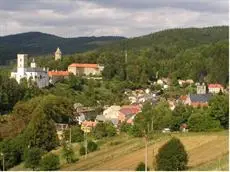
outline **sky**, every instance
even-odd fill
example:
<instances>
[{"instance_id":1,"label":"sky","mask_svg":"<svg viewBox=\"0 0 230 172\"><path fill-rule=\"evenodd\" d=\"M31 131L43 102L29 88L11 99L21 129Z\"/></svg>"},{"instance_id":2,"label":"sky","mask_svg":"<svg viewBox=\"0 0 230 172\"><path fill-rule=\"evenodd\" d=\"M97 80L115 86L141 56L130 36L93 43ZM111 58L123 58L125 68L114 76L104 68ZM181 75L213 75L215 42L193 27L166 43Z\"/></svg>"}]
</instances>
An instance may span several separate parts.
<instances>
[{"instance_id":1,"label":"sky","mask_svg":"<svg viewBox=\"0 0 230 172\"><path fill-rule=\"evenodd\" d=\"M0 36L25 32L36 31L52 34L63 37L96 36L105 36L109 35L116 36L135 37L166 29L172 28L203 27L229 24L229 0L16 0L0 0Z\"/></svg>"}]
</instances>

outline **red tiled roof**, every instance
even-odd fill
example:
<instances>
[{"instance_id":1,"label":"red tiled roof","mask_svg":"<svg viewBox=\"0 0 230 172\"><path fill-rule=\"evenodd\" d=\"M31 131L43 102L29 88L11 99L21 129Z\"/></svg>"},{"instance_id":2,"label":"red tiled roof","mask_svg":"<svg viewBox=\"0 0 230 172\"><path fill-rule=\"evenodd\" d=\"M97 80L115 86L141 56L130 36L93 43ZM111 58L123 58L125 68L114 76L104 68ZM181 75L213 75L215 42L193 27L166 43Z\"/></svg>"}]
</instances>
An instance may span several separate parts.
<instances>
[{"instance_id":1,"label":"red tiled roof","mask_svg":"<svg viewBox=\"0 0 230 172\"><path fill-rule=\"evenodd\" d=\"M124 115L135 114L136 114L141 111L140 107L136 106L123 106L120 110L120 112L124 114Z\"/></svg>"},{"instance_id":2,"label":"red tiled roof","mask_svg":"<svg viewBox=\"0 0 230 172\"><path fill-rule=\"evenodd\" d=\"M208 88L222 88L224 87L220 84L210 84L209 83Z\"/></svg>"},{"instance_id":3,"label":"red tiled roof","mask_svg":"<svg viewBox=\"0 0 230 172\"><path fill-rule=\"evenodd\" d=\"M96 126L96 122L90 121L83 121L82 124L83 126L88 127L95 127Z\"/></svg>"},{"instance_id":4,"label":"red tiled roof","mask_svg":"<svg viewBox=\"0 0 230 172\"><path fill-rule=\"evenodd\" d=\"M67 71L49 71L48 74L50 76L68 76L69 74L69 72Z\"/></svg>"},{"instance_id":5,"label":"red tiled roof","mask_svg":"<svg viewBox=\"0 0 230 172\"><path fill-rule=\"evenodd\" d=\"M98 65L96 64L85 64L75 63L71 63L73 64L69 65L69 67L73 67L84 68L98 68Z\"/></svg>"}]
</instances>

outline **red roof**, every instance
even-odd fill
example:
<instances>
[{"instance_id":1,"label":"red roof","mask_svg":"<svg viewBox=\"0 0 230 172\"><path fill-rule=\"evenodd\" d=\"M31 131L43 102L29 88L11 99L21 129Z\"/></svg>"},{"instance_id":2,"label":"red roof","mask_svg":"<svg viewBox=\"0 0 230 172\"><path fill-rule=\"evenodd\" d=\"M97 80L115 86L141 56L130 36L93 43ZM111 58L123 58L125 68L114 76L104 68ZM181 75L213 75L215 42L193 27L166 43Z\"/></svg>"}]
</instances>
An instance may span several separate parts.
<instances>
[{"instance_id":1,"label":"red roof","mask_svg":"<svg viewBox=\"0 0 230 172\"><path fill-rule=\"evenodd\" d=\"M128 106L123 106L119 111L125 115L134 114L136 114L140 112L141 110L139 106L132 105L134 106L130 105Z\"/></svg>"},{"instance_id":2,"label":"red roof","mask_svg":"<svg viewBox=\"0 0 230 172\"><path fill-rule=\"evenodd\" d=\"M83 121L82 124L83 126L88 127L95 127L96 126L96 122L90 121Z\"/></svg>"},{"instance_id":3,"label":"red roof","mask_svg":"<svg viewBox=\"0 0 230 172\"><path fill-rule=\"evenodd\" d=\"M48 74L50 76L68 76L69 74L69 72L67 71L49 71Z\"/></svg>"},{"instance_id":4,"label":"red roof","mask_svg":"<svg viewBox=\"0 0 230 172\"><path fill-rule=\"evenodd\" d=\"M96 64L85 64L75 63L71 63L73 64L69 65L69 67L73 67L84 68L98 68L98 65Z\"/></svg>"},{"instance_id":5,"label":"red roof","mask_svg":"<svg viewBox=\"0 0 230 172\"><path fill-rule=\"evenodd\" d=\"M210 84L209 83L208 88L222 88L224 87L220 84Z\"/></svg>"}]
</instances>

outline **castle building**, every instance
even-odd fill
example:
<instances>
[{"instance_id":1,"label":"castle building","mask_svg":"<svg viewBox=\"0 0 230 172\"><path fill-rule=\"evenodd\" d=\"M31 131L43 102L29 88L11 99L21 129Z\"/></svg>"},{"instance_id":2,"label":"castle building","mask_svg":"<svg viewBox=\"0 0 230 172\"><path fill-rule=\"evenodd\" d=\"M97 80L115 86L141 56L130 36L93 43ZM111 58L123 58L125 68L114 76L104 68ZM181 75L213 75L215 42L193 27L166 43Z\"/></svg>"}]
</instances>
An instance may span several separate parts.
<instances>
[{"instance_id":1,"label":"castle building","mask_svg":"<svg viewBox=\"0 0 230 172\"><path fill-rule=\"evenodd\" d=\"M21 79L26 78L28 82L30 80L35 82L39 88L41 88L45 87L49 85L49 79L47 70L44 68L39 68L37 67L35 62L33 58L33 60L31 63L30 67L27 66L28 60L28 54L17 54L17 68L16 70L11 72L11 78L15 78L18 83L20 83Z\"/></svg>"},{"instance_id":2,"label":"castle building","mask_svg":"<svg viewBox=\"0 0 230 172\"><path fill-rule=\"evenodd\" d=\"M86 64L74 63L68 66L68 71L69 73L73 73L74 75L81 76L85 75L86 76L93 75L93 76L97 75L101 75L101 71L102 72L104 68L105 67L97 64Z\"/></svg>"},{"instance_id":3,"label":"castle building","mask_svg":"<svg viewBox=\"0 0 230 172\"><path fill-rule=\"evenodd\" d=\"M55 53L55 60L61 60L62 56L62 53L59 47L58 47Z\"/></svg>"}]
</instances>

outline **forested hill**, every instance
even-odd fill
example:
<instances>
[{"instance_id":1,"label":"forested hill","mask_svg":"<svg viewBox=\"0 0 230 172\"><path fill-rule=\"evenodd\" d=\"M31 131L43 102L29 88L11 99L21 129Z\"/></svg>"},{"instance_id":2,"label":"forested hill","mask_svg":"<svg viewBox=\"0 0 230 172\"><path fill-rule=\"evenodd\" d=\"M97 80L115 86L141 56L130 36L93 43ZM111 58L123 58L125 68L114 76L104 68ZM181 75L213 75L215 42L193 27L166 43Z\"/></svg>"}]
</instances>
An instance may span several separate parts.
<instances>
[{"instance_id":1,"label":"forested hill","mask_svg":"<svg viewBox=\"0 0 230 172\"><path fill-rule=\"evenodd\" d=\"M104 74L107 79L115 78L126 79L136 82L142 83L149 79L153 79L156 75L157 71L160 77L181 78L186 79L191 78L191 79L209 82L218 82L224 84L228 84L228 73L229 65L228 67L229 39L229 26L214 26L216 27L196 28L174 29L166 30L139 37L123 40L117 42L103 47L97 50L98 56L97 61L105 64ZM127 50L127 58L125 58L125 50Z\"/></svg>"},{"instance_id":2,"label":"forested hill","mask_svg":"<svg viewBox=\"0 0 230 172\"><path fill-rule=\"evenodd\" d=\"M94 49L104 44L109 42L118 40L125 39L124 37L109 36L95 37L86 37L68 38L64 38L53 35L43 33L39 32L27 32L29 33L24 33L6 36L0 37L0 65L6 64L6 62L12 59L15 59L17 53L26 53L32 55L38 55L51 54L55 51L57 47L60 47L64 54L70 54L78 52L83 52Z\"/></svg>"},{"instance_id":3,"label":"forested hill","mask_svg":"<svg viewBox=\"0 0 230 172\"><path fill-rule=\"evenodd\" d=\"M116 43L113 43L107 46L104 46L100 49L103 51L107 50L111 51L120 51L125 49L134 51L138 49L147 48L152 48L165 50L172 51L172 53L177 52L183 49L195 47L204 44L214 43L223 40L228 40L229 32L229 26L212 26L214 27L196 28L182 28L170 29L161 31L146 35L129 39L122 40Z\"/></svg>"}]
</instances>

